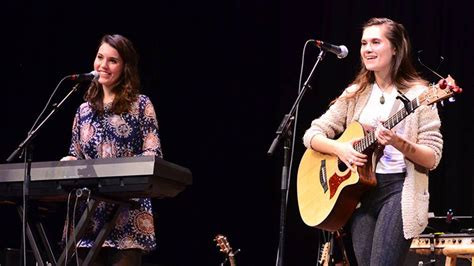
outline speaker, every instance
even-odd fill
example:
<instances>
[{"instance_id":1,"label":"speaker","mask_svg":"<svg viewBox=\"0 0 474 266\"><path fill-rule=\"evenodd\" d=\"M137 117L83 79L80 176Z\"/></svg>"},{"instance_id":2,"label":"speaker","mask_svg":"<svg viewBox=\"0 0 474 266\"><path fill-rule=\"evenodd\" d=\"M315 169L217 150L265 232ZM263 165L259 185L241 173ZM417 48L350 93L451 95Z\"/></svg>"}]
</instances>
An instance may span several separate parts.
<instances>
[{"instance_id":1,"label":"speaker","mask_svg":"<svg viewBox=\"0 0 474 266\"><path fill-rule=\"evenodd\" d=\"M16 266L20 265L20 259L21 253L19 249L5 248L6 249L0 251L0 266ZM27 261L27 265L30 266L35 266L36 262L34 258L33 252L29 250L27 250L27 255L26 253Z\"/></svg>"}]
</instances>

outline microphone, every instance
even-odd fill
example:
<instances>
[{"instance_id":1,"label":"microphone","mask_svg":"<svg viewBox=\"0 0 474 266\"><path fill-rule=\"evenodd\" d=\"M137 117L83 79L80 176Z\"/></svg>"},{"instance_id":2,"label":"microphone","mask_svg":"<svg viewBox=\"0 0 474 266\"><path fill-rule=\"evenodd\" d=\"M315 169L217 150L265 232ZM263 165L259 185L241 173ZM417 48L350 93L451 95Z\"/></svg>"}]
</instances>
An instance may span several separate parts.
<instances>
[{"instance_id":1,"label":"microphone","mask_svg":"<svg viewBox=\"0 0 474 266\"><path fill-rule=\"evenodd\" d=\"M76 81L84 81L88 80L88 81L96 79L99 77L99 73L98 72L94 70L89 73L75 74L69 76L70 79Z\"/></svg>"},{"instance_id":2,"label":"microphone","mask_svg":"<svg viewBox=\"0 0 474 266\"><path fill-rule=\"evenodd\" d=\"M318 40L316 40L316 46L317 46L321 49L332 53L336 55L339 59L345 58L348 54L348 50L346 46L342 45L338 46Z\"/></svg>"}]
</instances>

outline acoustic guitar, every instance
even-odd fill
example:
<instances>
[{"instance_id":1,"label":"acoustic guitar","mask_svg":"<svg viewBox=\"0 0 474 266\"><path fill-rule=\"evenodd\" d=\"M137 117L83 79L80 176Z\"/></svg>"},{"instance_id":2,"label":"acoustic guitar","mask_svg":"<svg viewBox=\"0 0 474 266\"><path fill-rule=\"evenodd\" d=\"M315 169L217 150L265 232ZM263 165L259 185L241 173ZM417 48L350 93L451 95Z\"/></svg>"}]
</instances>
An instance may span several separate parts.
<instances>
[{"instance_id":1,"label":"acoustic guitar","mask_svg":"<svg viewBox=\"0 0 474 266\"><path fill-rule=\"evenodd\" d=\"M333 239L323 244L320 251L318 263L322 266L350 266L349 261L345 247L342 239L343 235L338 231L334 231L336 232L331 232ZM334 249L339 249L340 254L341 258L334 258Z\"/></svg>"},{"instance_id":2,"label":"acoustic guitar","mask_svg":"<svg viewBox=\"0 0 474 266\"><path fill-rule=\"evenodd\" d=\"M375 170L377 159L377 149L384 148L378 146L374 130L367 130L358 122L352 122L336 141L345 142L355 139L362 139L354 143L354 149L369 156L368 162L362 167L357 167L357 171L352 171L336 156L321 153L310 149L306 150L300 162L297 177L297 191L298 203L301 217L307 225L329 231L335 231L341 228L349 219L356 207L363 193L376 185ZM430 85L426 90L413 100L409 100L404 96L399 96L405 106L393 115L383 123L384 128L391 129L422 105L431 105L451 97L455 94L461 93L462 89L455 85L455 81L450 77L441 80L436 84Z\"/></svg>"},{"instance_id":3,"label":"acoustic guitar","mask_svg":"<svg viewBox=\"0 0 474 266\"><path fill-rule=\"evenodd\" d=\"M235 255L237 252L234 253L234 252L229 243L227 239L224 235L220 234L219 234L215 236L214 240L217 244L216 245L220 248L220 252L224 253L226 256L226 260L220 265L224 265L226 261L229 261L230 265L231 266L236 266Z\"/></svg>"},{"instance_id":4,"label":"acoustic guitar","mask_svg":"<svg viewBox=\"0 0 474 266\"><path fill-rule=\"evenodd\" d=\"M329 266L329 262L330 258L329 256L330 246L330 242L325 242L327 243L324 243L321 249L319 257L318 264L324 266Z\"/></svg>"}]
</instances>

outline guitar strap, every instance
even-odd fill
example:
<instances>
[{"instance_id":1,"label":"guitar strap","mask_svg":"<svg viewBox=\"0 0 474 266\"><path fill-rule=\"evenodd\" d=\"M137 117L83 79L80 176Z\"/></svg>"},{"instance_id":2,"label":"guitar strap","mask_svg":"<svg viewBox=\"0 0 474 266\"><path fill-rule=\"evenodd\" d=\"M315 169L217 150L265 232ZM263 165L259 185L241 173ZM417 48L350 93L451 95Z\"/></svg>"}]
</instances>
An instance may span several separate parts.
<instances>
[{"instance_id":1,"label":"guitar strap","mask_svg":"<svg viewBox=\"0 0 474 266\"><path fill-rule=\"evenodd\" d=\"M397 112L400 106L401 102L401 100L397 99L396 99L388 116L388 118L389 118Z\"/></svg>"},{"instance_id":2,"label":"guitar strap","mask_svg":"<svg viewBox=\"0 0 474 266\"><path fill-rule=\"evenodd\" d=\"M397 95L397 98L394 103L390 112L388 118L392 117L399 109L400 106L402 102L402 99L401 101ZM397 90L399 94L401 94L402 97L407 97L404 94ZM404 123L405 121L406 120L402 120L399 125Z\"/></svg>"}]
</instances>

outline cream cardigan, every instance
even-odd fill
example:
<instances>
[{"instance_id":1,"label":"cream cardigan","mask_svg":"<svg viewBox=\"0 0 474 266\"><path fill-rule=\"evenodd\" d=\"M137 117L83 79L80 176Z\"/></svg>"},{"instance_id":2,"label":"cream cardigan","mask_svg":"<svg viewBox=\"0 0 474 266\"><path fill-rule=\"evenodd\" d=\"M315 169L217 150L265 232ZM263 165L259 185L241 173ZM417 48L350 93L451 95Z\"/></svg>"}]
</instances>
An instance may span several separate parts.
<instances>
[{"instance_id":1,"label":"cream cardigan","mask_svg":"<svg viewBox=\"0 0 474 266\"><path fill-rule=\"evenodd\" d=\"M401 201L404 237L408 239L415 237L422 233L428 223L428 209L429 203L428 180L428 171L430 170L416 164L406 159L407 175L404 182ZM311 126L305 133L303 137L304 145L309 148L311 139L316 135L322 135L330 138L334 138L345 130L346 126L352 122L358 120L363 109L366 105L370 96L372 89L368 88L356 97L350 98L338 98L334 104L320 117L312 121ZM440 132L440 128L441 124L437 109L430 106L420 106L415 112L409 115L397 126L405 126L404 137L411 141L421 144L433 149L435 156L435 164L431 170L436 168L441 158L443 145L442 136ZM411 100L420 94L427 87L417 86L403 93ZM356 86L352 85L345 90L343 95L355 91ZM400 108L404 108L401 103Z\"/></svg>"}]
</instances>

